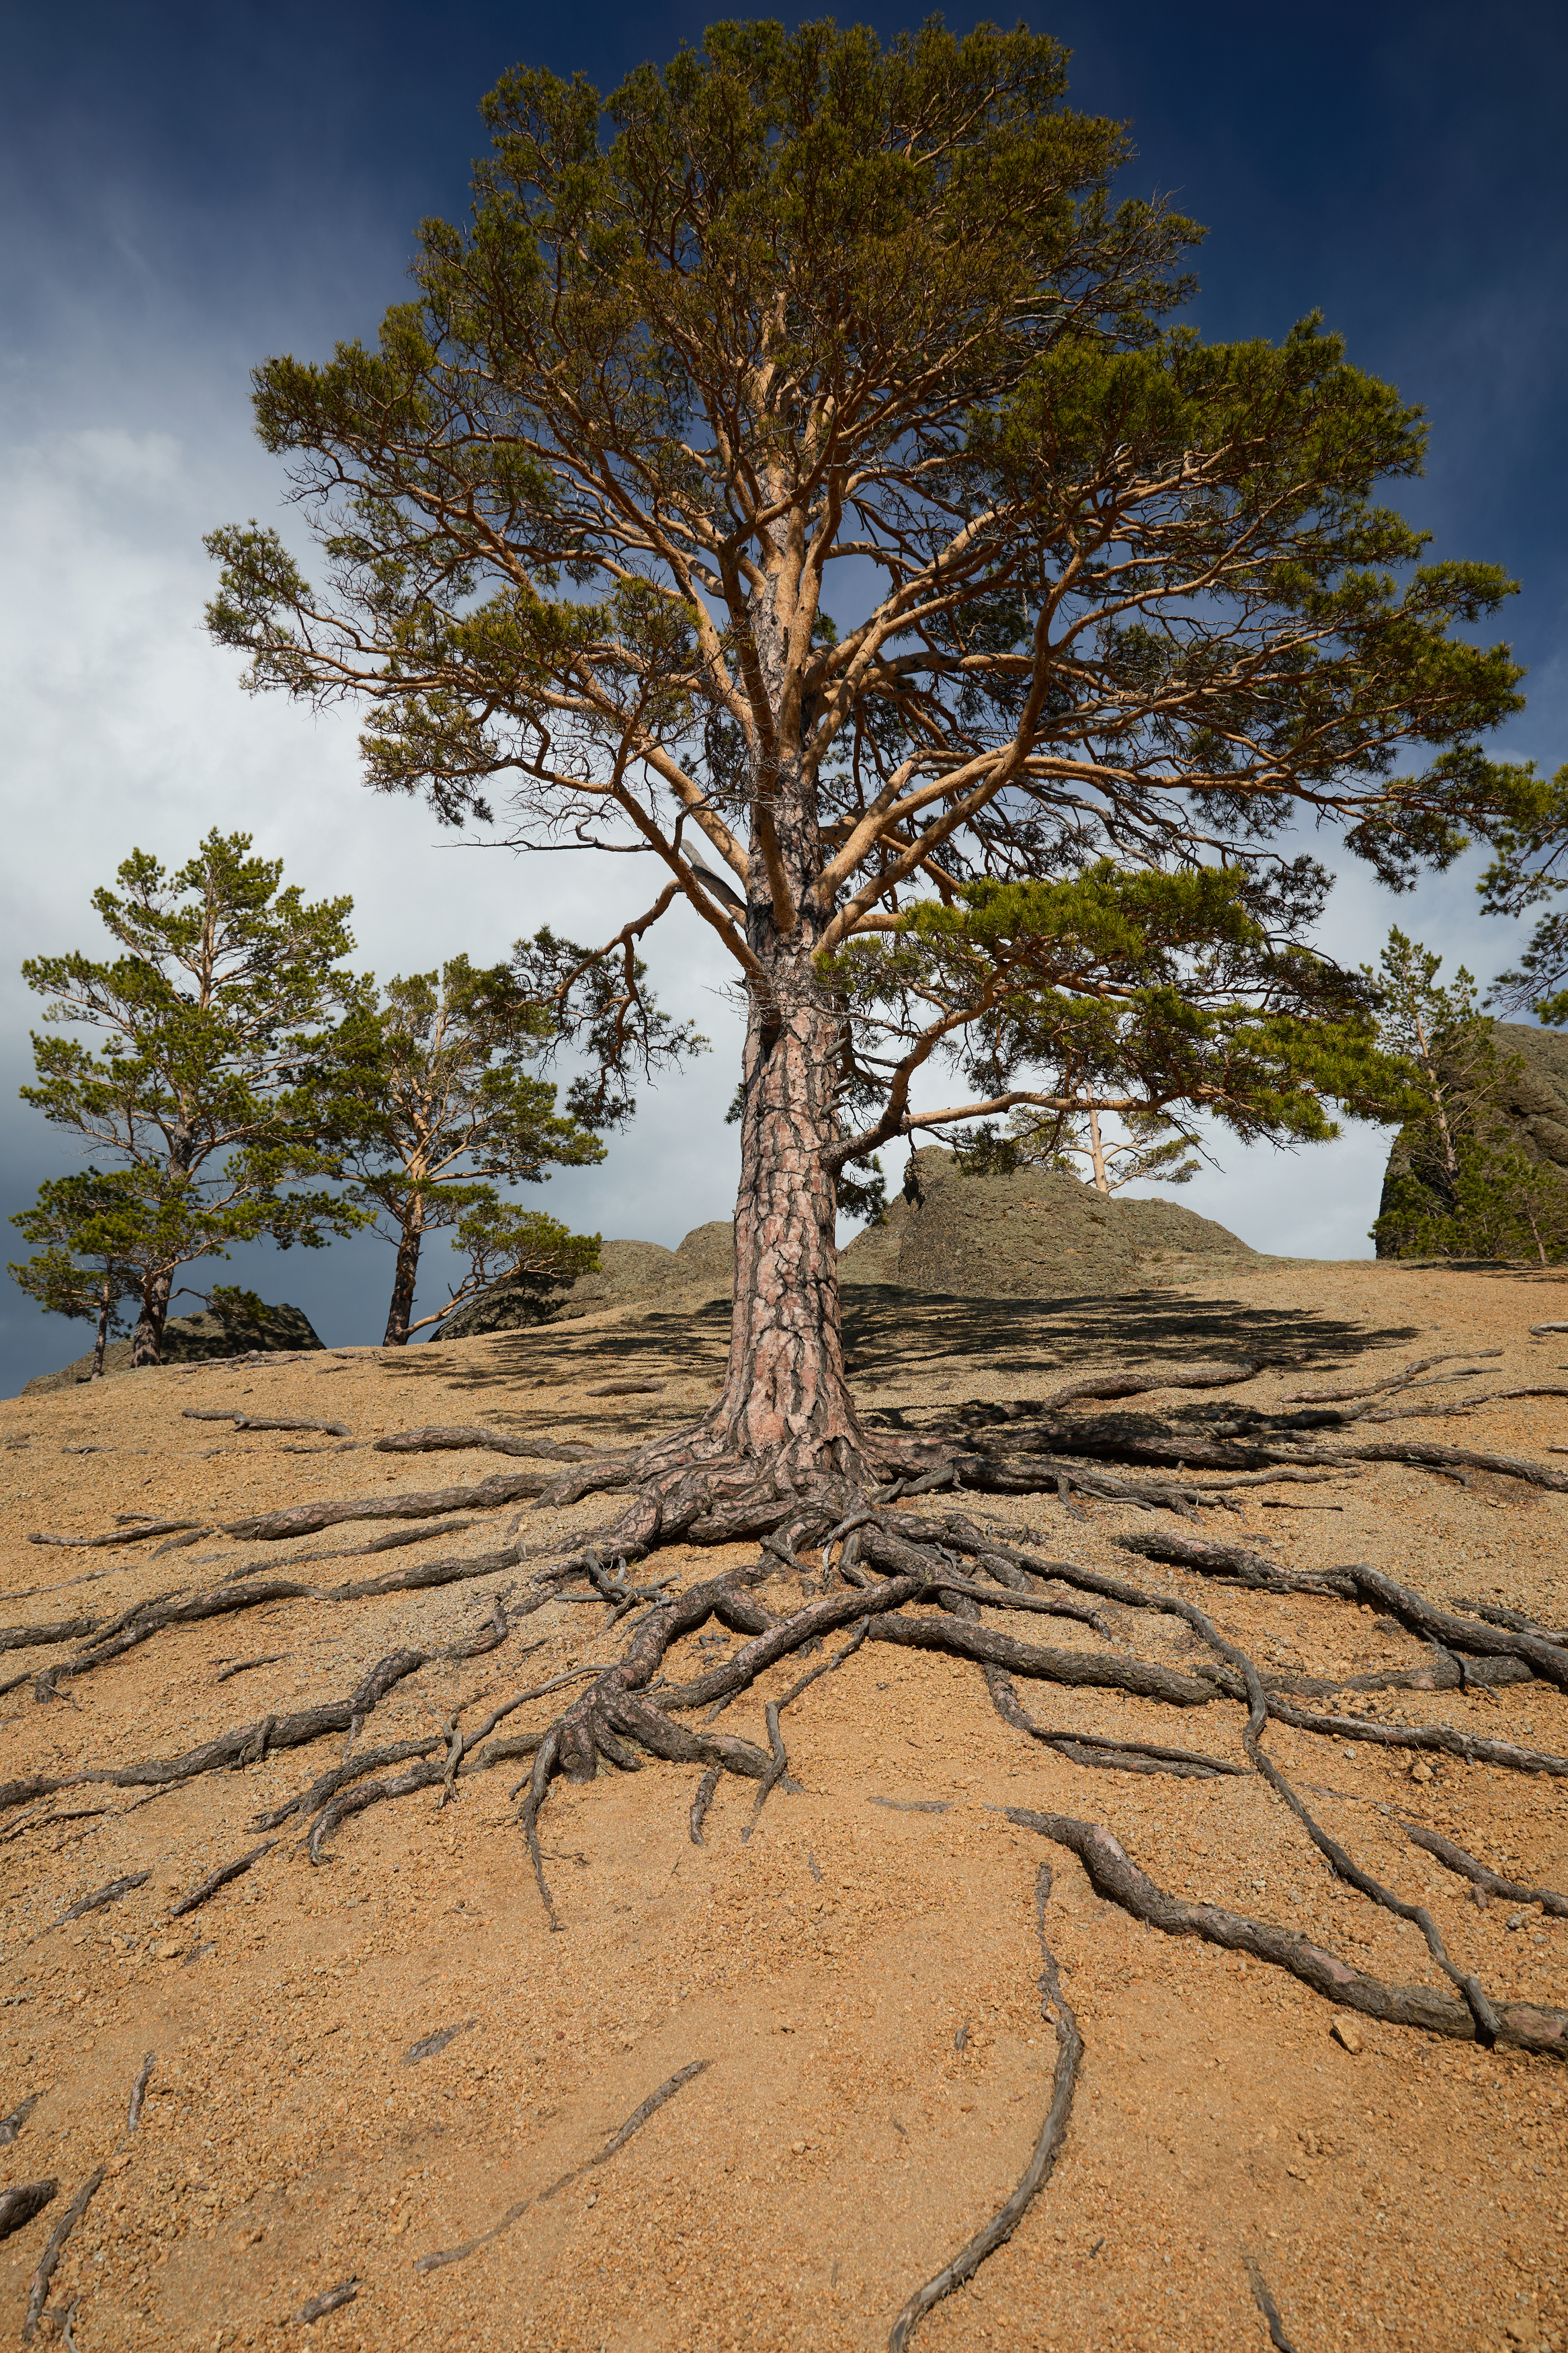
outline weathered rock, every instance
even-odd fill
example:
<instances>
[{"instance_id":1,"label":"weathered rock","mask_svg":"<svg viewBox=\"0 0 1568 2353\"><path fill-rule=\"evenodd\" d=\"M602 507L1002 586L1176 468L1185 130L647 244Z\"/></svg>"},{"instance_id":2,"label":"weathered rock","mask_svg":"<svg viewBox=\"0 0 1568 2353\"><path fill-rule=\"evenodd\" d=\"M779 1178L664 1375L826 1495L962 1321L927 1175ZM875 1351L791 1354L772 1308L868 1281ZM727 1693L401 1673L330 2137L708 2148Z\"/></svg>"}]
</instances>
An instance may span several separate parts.
<instances>
[{"instance_id":1,"label":"weathered rock","mask_svg":"<svg viewBox=\"0 0 1568 2353\"><path fill-rule=\"evenodd\" d=\"M701 1289L705 1297L727 1294L732 1286L733 1250L732 1229L726 1220L695 1229L675 1251L652 1241L616 1240L600 1245L600 1268L565 1286L544 1279L497 1285L455 1312L437 1334L439 1340L460 1339L543 1322L558 1316L573 1319L636 1299L650 1301L668 1292L686 1298L693 1290Z\"/></svg>"},{"instance_id":2,"label":"weathered rock","mask_svg":"<svg viewBox=\"0 0 1568 2353\"><path fill-rule=\"evenodd\" d=\"M288 1303L265 1307L263 1322L238 1311L203 1310L194 1314L169 1318L165 1325L163 1361L166 1365L228 1357L255 1352L287 1353L321 1349L324 1345L302 1312ZM73 1386L90 1377L93 1354L89 1352L56 1373L37 1377L26 1383L21 1394L35 1394ZM132 1341L129 1337L110 1343L105 1353L104 1377L116 1377L132 1372Z\"/></svg>"},{"instance_id":3,"label":"weathered rock","mask_svg":"<svg viewBox=\"0 0 1568 2353\"><path fill-rule=\"evenodd\" d=\"M454 1312L444 1324L428 1332L429 1343L481 1336L494 1332L535 1324L547 1320L566 1295L567 1286L537 1278L498 1284L472 1298Z\"/></svg>"},{"instance_id":4,"label":"weathered rock","mask_svg":"<svg viewBox=\"0 0 1568 2353\"><path fill-rule=\"evenodd\" d=\"M1225 1257L1247 1261L1259 1255L1227 1229L1170 1201L1109 1199L1070 1176L1024 1168L1001 1176L968 1176L953 1154L929 1146L912 1155L903 1198L890 1204L883 1224L859 1234L839 1256L840 1279L845 1285L886 1284L922 1293L963 1297L1046 1297L1135 1287L1151 1263L1170 1256Z\"/></svg>"},{"instance_id":5,"label":"weathered rock","mask_svg":"<svg viewBox=\"0 0 1568 2353\"><path fill-rule=\"evenodd\" d=\"M676 1266L671 1280L703 1291L707 1298L731 1297L734 1284L735 1246L732 1220L714 1220L688 1232L675 1253Z\"/></svg>"},{"instance_id":6,"label":"weathered rock","mask_svg":"<svg viewBox=\"0 0 1568 2353\"><path fill-rule=\"evenodd\" d=\"M595 1313L630 1299L656 1296L669 1285L678 1255L661 1244L624 1239L601 1244L599 1271L583 1276L557 1295L552 1311L571 1317Z\"/></svg>"},{"instance_id":7,"label":"weathered rock","mask_svg":"<svg viewBox=\"0 0 1568 2353\"><path fill-rule=\"evenodd\" d=\"M907 1183L910 1197L893 1200L882 1224L860 1233L840 1253L840 1278L846 1285L879 1284L949 1296L1039 1297L1134 1287L1163 1257L1194 1255L1251 1261L1258 1254L1216 1223L1164 1200L1110 1201L1071 1177L1023 1170L1002 1177L966 1176L952 1153L931 1146L915 1154ZM438 1335L454 1340L556 1318L568 1321L630 1302L686 1311L732 1296L735 1256L732 1222L716 1219L690 1231L674 1251L650 1241L616 1240L602 1244L600 1271L581 1277L569 1288L500 1285L453 1314Z\"/></svg>"},{"instance_id":8,"label":"weathered rock","mask_svg":"<svg viewBox=\"0 0 1568 2353\"><path fill-rule=\"evenodd\" d=\"M557 1312L568 1320L634 1298L651 1302L667 1297L686 1306L732 1296L734 1262L733 1227L730 1220L715 1220L690 1231L674 1251L652 1242L616 1240L601 1246L599 1272L580 1277L563 1298Z\"/></svg>"}]
</instances>

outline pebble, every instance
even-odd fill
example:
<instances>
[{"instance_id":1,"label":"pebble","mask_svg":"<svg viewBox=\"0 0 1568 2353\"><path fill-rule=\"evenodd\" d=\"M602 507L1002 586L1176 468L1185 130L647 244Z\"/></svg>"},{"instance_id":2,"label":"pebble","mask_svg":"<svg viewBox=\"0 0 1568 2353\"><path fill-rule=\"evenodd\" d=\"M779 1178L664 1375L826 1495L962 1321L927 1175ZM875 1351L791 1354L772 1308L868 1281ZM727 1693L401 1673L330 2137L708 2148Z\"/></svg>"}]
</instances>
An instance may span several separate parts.
<instances>
[{"instance_id":1,"label":"pebble","mask_svg":"<svg viewBox=\"0 0 1568 2353\"><path fill-rule=\"evenodd\" d=\"M1432 1769L1423 1759L1418 1759L1410 1768L1409 1778L1418 1784L1428 1784L1434 1778Z\"/></svg>"},{"instance_id":2,"label":"pebble","mask_svg":"<svg viewBox=\"0 0 1568 2353\"><path fill-rule=\"evenodd\" d=\"M1353 2055L1359 2055L1363 2048L1363 2040L1355 2026L1347 2020L1340 2019L1334 2021L1330 2030L1331 2035L1344 2050Z\"/></svg>"}]
</instances>

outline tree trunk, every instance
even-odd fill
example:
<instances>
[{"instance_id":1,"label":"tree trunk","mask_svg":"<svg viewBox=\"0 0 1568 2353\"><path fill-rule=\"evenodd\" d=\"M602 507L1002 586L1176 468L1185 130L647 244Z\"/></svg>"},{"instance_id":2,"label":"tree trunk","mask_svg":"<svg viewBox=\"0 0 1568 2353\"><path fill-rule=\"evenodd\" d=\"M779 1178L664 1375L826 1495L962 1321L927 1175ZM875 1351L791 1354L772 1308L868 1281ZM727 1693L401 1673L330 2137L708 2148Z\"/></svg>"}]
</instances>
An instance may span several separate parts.
<instances>
[{"instance_id":1,"label":"tree trunk","mask_svg":"<svg viewBox=\"0 0 1568 2353\"><path fill-rule=\"evenodd\" d=\"M1094 1183L1096 1189L1102 1195L1109 1198L1110 1190L1097 1109L1090 1107L1088 1116Z\"/></svg>"},{"instance_id":2,"label":"tree trunk","mask_svg":"<svg viewBox=\"0 0 1568 2353\"><path fill-rule=\"evenodd\" d=\"M173 1270L164 1269L153 1275L144 1284L141 1306L132 1341L132 1367L137 1368L160 1366L173 1281Z\"/></svg>"},{"instance_id":3,"label":"tree trunk","mask_svg":"<svg viewBox=\"0 0 1568 2353\"><path fill-rule=\"evenodd\" d=\"M836 1246L837 1184L824 1159L839 1136L834 1108L835 1042L840 1019L812 975L808 953L791 945L775 962L777 994L773 1005L752 1000L745 1049L741 1176L735 1212L735 1285L730 1354L724 1388L706 1424L730 1455L778 1461L789 1472L849 1473L864 1453L845 1376Z\"/></svg>"},{"instance_id":4,"label":"tree trunk","mask_svg":"<svg viewBox=\"0 0 1568 2353\"><path fill-rule=\"evenodd\" d=\"M394 1286L383 1345L398 1346L407 1345L416 1283L423 1229L423 1197L416 1196L410 1204L400 1234Z\"/></svg>"},{"instance_id":5,"label":"tree trunk","mask_svg":"<svg viewBox=\"0 0 1568 2353\"><path fill-rule=\"evenodd\" d=\"M102 1378L107 1341L108 1327L114 1299L114 1286L107 1277L101 1292L93 1360L89 1379Z\"/></svg>"},{"instance_id":6,"label":"tree trunk","mask_svg":"<svg viewBox=\"0 0 1568 2353\"><path fill-rule=\"evenodd\" d=\"M804 903L821 867L816 785L799 754L799 721L784 686L786 649L772 596L764 592L754 607L757 650L780 718L780 739L772 759L753 752L753 829L745 934L766 978L750 985L743 1068L741 1173L735 1211L735 1281L730 1355L722 1394L703 1424L703 1452L715 1441L728 1458L766 1463L778 1480L863 1474L868 1458L845 1375L836 1243L837 1176L826 1157L841 1138L836 1097L842 1012L816 973L814 961L826 916Z\"/></svg>"},{"instance_id":7,"label":"tree trunk","mask_svg":"<svg viewBox=\"0 0 1568 2353\"><path fill-rule=\"evenodd\" d=\"M833 1477L860 1482L871 1473L876 1444L858 1423L846 1376L836 1245L837 1184L834 1149L842 1140L837 1100L844 1011L816 969L815 957L829 914L810 898L823 860L816 775L802 754L806 718L798 700L800 646L791 649L791 563L803 550L804 518L777 527L778 569L752 596L752 620L758 676L778 729L771 745L752 744L752 818L745 934L763 977L749 977L731 1345L723 1390L687 1449L689 1457L752 1464L778 1488Z\"/></svg>"},{"instance_id":8,"label":"tree trunk","mask_svg":"<svg viewBox=\"0 0 1568 2353\"><path fill-rule=\"evenodd\" d=\"M144 1280L142 1304L132 1339L132 1368L160 1366L173 1283L174 1265L158 1270ZM189 1179L193 1150L190 1135L183 1121L175 1132L170 1146L169 1176L177 1187Z\"/></svg>"}]
</instances>

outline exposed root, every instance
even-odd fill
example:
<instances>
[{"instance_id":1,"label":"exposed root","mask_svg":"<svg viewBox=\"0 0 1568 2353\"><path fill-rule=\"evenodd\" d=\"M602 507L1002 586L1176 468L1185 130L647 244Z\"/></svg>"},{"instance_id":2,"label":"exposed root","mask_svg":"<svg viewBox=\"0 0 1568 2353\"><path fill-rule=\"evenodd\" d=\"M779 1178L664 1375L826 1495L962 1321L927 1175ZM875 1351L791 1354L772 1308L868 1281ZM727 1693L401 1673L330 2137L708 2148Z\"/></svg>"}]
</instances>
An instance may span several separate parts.
<instances>
[{"instance_id":1,"label":"exposed root","mask_svg":"<svg viewBox=\"0 0 1568 2353\"><path fill-rule=\"evenodd\" d=\"M1462 1651L1491 1662L1493 1672L1479 1675L1451 1659L1419 1671L1353 1679L1355 1688L1467 1688L1470 1683L1531 1679L1537 1674L1563 1687L1568 1672L1568 1651L1533 1630L1503 1632L1437 1607L1370 1567L1353 1564L1316 1577L1281 1572L1262 1556L1164 1532L1118 1535L1111 1540L1121 1548L1253 1588L1279 1593L1311 1593L1376 1601L1413 1630L1447 1651ZM1320 1679L1275 1679L1272 1687L1328 1689ZM1499 1675L1496 1667L1518 1661L1518 1675Z\"/></svg>"},{"instance_id":2,"label":"exposed root","mask_svg":"<svg viewBox=\"0 0 1568 2353\"><path fill-rule=\"evenodd\" d=\"M57 1926L63 1926L112 1903L145 1884L151 1874L146 1871L116 1878L103 1886L81 1897L61 1915Z\"/></svg>"},{"instance_id":3,"label":"exposed root","mask_svg":"<svg viewBox=\"0 0 1568 2353\"><path fill-rule=\"evenodd\" d=\"M142 2067L134 2082L129 2102L126 2130L129 2135L139 2129L146 2090L156 2063L156 2053L150 2052L145 2054Z\"/></svg>"},{"instance_id":4,"label":"exposed root","mask_svg":"<svg viewBox=\"0 0 1568 2353\"><path fill-rule=\"evenodd\" d=\"M216 1869L195 1888L170 1906L168 1915L171 1920L183 1916L201 1906L225 1886L242 1875L274 1848L277 1841L268 1840L238 1858Z\"/></svg>"},{"instance_id":5,"label":"exposed root","mask_svg":"<svg viewBox=\"0 0 1568 2353\"><path fill-rule=\"evenodd\" d=\"M1009 1676L1001 1669L988 1666L984 1671L988 1690L1002 1719L1079 1766L1091 1768L1168 1774L1180 1778L1209 1778L1220 1776L1246 1777L1247 1768L1235 1762L1191 1751L1142 1743L1116 1740L1105 1736L1049 1729L1036 1723L1020 1705Z\"/></svg>"},{"instance_id":6,"label":"exposed root","mask_svg":"<svg viewBox=\"0 0 1568 2353\"><path fill-rule=\"evenodd\" d=\"M1168 1894L1131 1861L1108 1828L1051 1812L1008 1807L1007 1819L1077 1852L1097 1893L1154 1929L1172 1936L1192 1936L1283 1969L1328 2000L1368 2017L1458 2041L1480 2040L1469 2003L1427 1987L1389 1985L1345 1963L1294 1931L1281 1929L1214 1905L1192 1904ZM1498 2045L1568 2061L1568 2011L1506 2000L1496 2005Z\"/></svg>"},{"instance_id":7,"label":"exposed root","mask_svg":"<svg viewBox=\"0 0 1568 2353\"><path fill-rule=\"evenodd\" d=\"M107 2167L100 2164L81 2185L67 2210L57 2221L31 2278L26 2308L21 2334L23 2344L30 2344L37 2335L53 2275L62 2252L78 2223L81 2221L105 2176Z\"/></svg>"},{"instance_id":8,"label":"exposed root","mask_svg":"<svg viewBox=\"0 0 1568 2353\"><path fill-rule=\"evenodd\" d=\"M493 1474L477 1486L302 1504L224 1525L224 1533L232 1537L273 1543L347 1522L428 1518L460 1511L498 1508L524 1497L541 1498L549 1483L543 1473L531 1471Z\"/></svg>"},{"instance_id":9,"label":"exposed root","mask_svg":"<svg viewBox=\"0 0 1568 2353\"><path fill-rule=\"evenodd\" d=\"M0 1652L28 1647L44 1647L82 1639L92 1633L98 1621L89 1616L79 1616L75 1619L37 1626L0 1629Z\"/></svg>"},{"instance_id":10,"label":"exposed root","mask_svg":"<svg viewBox=\"0 0 1568 2353\"><path fill-rule=\"evenodd\" d=\"M463 2033L471 2030L478 2022L474 2017L435 2031L415 2043L403 2055L402 2063L405 2065L416 2064L446 2049Z\"/></svg>"},{"instance_id":11,"label":"exposed root","mask_svg":"<svg viewBox=\"0 0 1568 2353\"><path fill-rule=\"evenodd\" d=\"M0 2121L0 2147L8 2147L16 2141L23 2127L41 2097L40 2094L36 2093L26 2096L9 2115Z\"/></svg>"},{"instance_id":12,"label":"exposed root","mask_svg":"<svg viewBox=\"0 0 1568 2353\"><path fill-rule=\"evenodd\" d=\"M703 1825L708 1810L719 1783L721 1768L712 1765L704 1772L699 1784L689 1818L689 1828L691 1843L703 1845Z\"/></svg>"},{"instance_id":13,"label":"exposed root","mask_svg":"<svg viewBox=\"0 0 1568 2353\"><path fill-rule=\"evenodd\" d=\"M1342 1451L1358 1460L1463 1468L1483 1471L1556 1492L1568 1492L1568 1472L1521 1459L1421 1442L1385 1440L1360 1442Z\"/></svg>"},{"instance_id":14,"label":"exposed root","mask_svg":"<svg viewBox=\"0 0 1568 2353\"><path fill-rule=\"evenodd\" d=\"M401 1741L371 1751L363 1751L321 1775L309 1787L275 1808L256 1816L249 1826L257 1830L269 1830L280 1827L296 1815L313 1815L350 1781L391 1764L425 1757L439 1744L434 1737Z\"/></svg>"},{"instance_id":15,"label":"exposed root","mask_svg":"<svg viewBox=\"0 0 1568 2353\"><path fill-rule=\"evenodd\" d=\"M1343 1740L1414 1752L1447 1755L1471 1764L1481 1764L1552 1778L1568 1778L1568 1758L1507 1741L1477 1736L1445 1724L1415 1726L1379 1724L1355 1715L1317 1713L1295 1706L1273 1691L1268 1694L1268 1715L1290 1728Z\"/></svg>"},{"instance_id":16,"label":"exposed root","mask_svg":"<svg viewBox=\"0 0 1568 2353\"><path fill-rule=\"evenodd\" d=\"M0 2194L0 2240L4 2240L24 2226L50 2203L58 2193L58 2179L52 2178L13 2187Z\"/></svg>"},{"instance_id":17,"label":"exposed root","mask_svg":"<svg viewBox=\"0 0 1568 2353\"><path fill-rule=\"evenodd\" d=\"M86 1768L64 1777L36 1776L0 1786L0 1810L61 1789L90 1783L123 1787L163 1786L184 1781L206 1772L258 1762L267 1753L304 1744L329 1734L344 1732L365 1717L394 1683L429 1662L432 1653L400 1651L378 1662L350 1698L289 1715L267 1717L219 1736L178 1758L156 1759L121 1768Z\"/></svg>"},{"instance_id":18,"label":"exposed root","mask_svg":"<svg viewBox=\"0 0 1568 2353\"><path fill-rule=\"evenodd\" d=\"M357 2298L358 2291L357 2276L352 2275L331 2288L307 2300L295 2316L297 2324L308 2326L329 2314L344 2306Z\"/></svg>"},{"instance_id":19,"label":"exposed root","mask_svg":"<svg viewBox=\"0 0 1568 2353\"><path fill-rule=\"evenodd\" d=\"M282 1600L301 1599L340 1606L395 1592L428 1590L502 1572L523 1560L527 1547L516 1546L489 1554L426 1562L401 1570L323 1588L288 1577L224 1583L198 1593L164 1595L136 1603L108 1624L96 1628L93 1647L30 1678L25 1674L0 1687L0 1696L32 1678L37 1697L56 1696L61 1683L117 1660L167 1628L200 1623ZM582 1572L579 1562L567 1562L535 1577L536 1592L513 1613L519 1619L546 1605L553 1597L552 1586Z\"/></svg>"},{"instance_id":20,"label":"exposed root","mask_svg":"<svg viewBox=\"0 0 1568 2353\"><path fill-rule=\"evenodd\" d=\"M1028 2165L1016 2189L996 2214L929 2281L910 2298L899 2315L889 2337L889 2353L903 2353L919 2321L940 2301L972 2277L985 2259L1010 2237L1024 2213L1050 2177L1068 2126L1083 2045L1075 2016L1061 1989L1057 1966L1045 1937L1045 1910L1052 1882L1048 1865L1042 1866L1037 1884L1036 1907L1044 1968L1038 1981L1042 1998L1042 2018L1055 2029L1058 2052L1051 2101Z\"/></svg>"},{"instance_id":21,"label":"exposed root","mask_svg":"<svg viewBox=\"0 0 1568 2353\"><path fill-rule=\"evenodd\" d=\"M1322 1406L1361 1399L1375 1400L1414 1386L1420 1376L1429 1374L1438 1365L1458 1363L1458 1356L1454 1352L1443 1352L1420 1360L1385 1380L1366 1385L1301 1393L1281 1399L1285 1405ZM1481 1367L1479 1364L1439 1377L1435 1385L1480 1376ZM1494 1358L1502 1354L1501 1349L1463 1351L1458 1354L1486 1359Z\"/></svg>"},{"instance_id":22,"label":"exposed root","mask_svg":"<svg viewBox=\"0 0 1568 2353\"><path fill-rule=\"evenodd\" d=\"M595 1456L595 1449L585 1444L515 1433L487 1427L447 1427L431 1426L387 1435L374 1441L371 1451L387 1453L420 1452L477 1449L514 1456L573 1462Z\"/></svg>"},{"instance_id":23,"label":"exposed root","mask_svg":"<svg viewBox=\"0 0 1568 2353\"><path fill-rule=\"evenodd\" d=\"M1243 2258L1254 2300L1268 2327L1271 2343L1278 2353L1296 2353L1296 2348L1286 2334L1279 2309L1257 2261L1249 2253Z\"/></svg>"},{"instance_id":24,"label":"exposed root","mask_svg":"<svg viewBox=\"0 0 1568 2353\"><path fill-rule=\"evenodd\" d=\"M493 2242L534 2205L551 2200L587 2173L608 2161L671 2097L707 2069L711 2062L702 2059L683 2067L652 2092L598 2151L533 2197L516 2201L490 2228L454 2248L437 2250L416 2260L415 2270L423 2274L458 2262Z\"/></svg>"},{"instance_id":25,"label":"exposed root","mask_svg":"<svg viewBox=\"0 0 1568 2353\"><path fill-rule=\"evenodd\" d=\"M188 1520L151 1521L132 1526L118 1526L110 1531L89 1536L73 1536L43 1532L29 1534L27 1540L37 1545L70 1548L93 1548L126 1546L194 1528L199 1528L203 1525Z\"/></svg>"},{"instance_id":26,"label":"exposed root","mask_svg":"<svg viewBox=\"0 0 1568 2353\"><path fill-rule=\"evenodd\" d=\"M1568 1919L1568 1898L1553 1891L1529 1887L1503 1878L1441 1834L1426 1827L1405 1820L1401 1823L1412 1843L1431 1854L1447 1869L1468 1881L1485 1895L1496 1895L1507 1901L1538 1905L1546 1915Z\"/></svg>"},{"instance_id":27,"label":"exposed root","mask_svg":"<svg viewBox=\"0 0 1568 2353\"><path fill-rule=\"evenodd\" d=\"M1551 1629L1520 1613L1478 1599L1456 1596L1451 1598L1453 1607L1490 1623L1560 1644L1568 1644L1568 1630Z\"/></svg>"},{"instance_id":28,"label":"exposed root","mask_svg":"<svg viewBox=\"0 0 1568 2353\"><path fill-rule=\"evenodd\" d=\"M315 1431L348 1440L353 1434L348 1425L337 1420L257 1416L224 1409L184 1409L181 1418L206 1421L231 1421L236 1430L277 1431Z\"/></svg>"},{"instance_id":29,"label":"exposed root","mask_svg":"<svg viewBox=\"0 0 1568 2353\"><path fill-rule=\"evenodd\" d=\"M1263 1359L1226 1363L1169 1365L1135 1372L1126 1368L1086 1377L1064 1386L1035 1404L1021 1408L992 1408L973 1406L963 1409L963 1418L999 1413L1008 1419L1047 1417L1071 1402L1084 1399L1109 1400L1176 1388L1206 1389L1245 1384L1265 1368Z\"/></svg>"}]
</instances>

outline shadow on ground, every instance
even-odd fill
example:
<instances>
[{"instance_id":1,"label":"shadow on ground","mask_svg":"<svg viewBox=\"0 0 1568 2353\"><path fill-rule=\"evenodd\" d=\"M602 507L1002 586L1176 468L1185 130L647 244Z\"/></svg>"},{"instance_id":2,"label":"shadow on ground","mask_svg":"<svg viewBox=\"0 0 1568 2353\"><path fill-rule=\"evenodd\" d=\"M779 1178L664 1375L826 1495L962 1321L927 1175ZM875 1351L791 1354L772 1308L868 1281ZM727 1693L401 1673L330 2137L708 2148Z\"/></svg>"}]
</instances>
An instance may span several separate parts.
<instances>
[{"instance_id":1,"label":"shadow on ground","mask_svg":"<svg viewBox=\"0 0 1568 2353\"><path fill-rule=\"evenodd\" d=\"M1232 1298L1195 1298L1167 1289L1035 1301L932 1297L883 1286L859 1286L846 1293L845 1342L849 1376L868 1399L935 1357L963 1366L994 1391L998 1378L1018 1381L1023 1395L1036 1377L1104 1366L1198 1356L1248 1357L1330 1370L1373 1347L1399 1347L1416 1337L1420 1325L1404 1321L1375 1324L1335 1314ZM527 1393L576 1382L587 1364L605 1376L682 1386L680 1398L648 1396L605 1406L602 1425L605 1436L643 1431L692 1413L692 1380L718 1385L727 1356L731 1312L728 1299L717 1299L696 1310L635 1313L611 1327L577 1322L521 1328L456 1354L432 1345L386 1367L399 1382L434 1381L477 1397L506 1392L509 1404L485 1409L523 1426L554 1420L560 1409L552 1394L531 1409Z\"/></svg>"}]
</instances>

